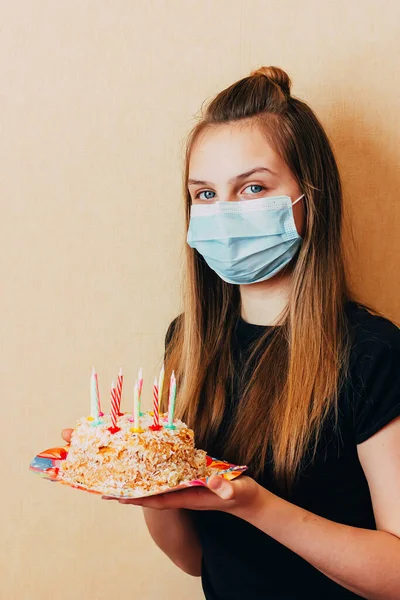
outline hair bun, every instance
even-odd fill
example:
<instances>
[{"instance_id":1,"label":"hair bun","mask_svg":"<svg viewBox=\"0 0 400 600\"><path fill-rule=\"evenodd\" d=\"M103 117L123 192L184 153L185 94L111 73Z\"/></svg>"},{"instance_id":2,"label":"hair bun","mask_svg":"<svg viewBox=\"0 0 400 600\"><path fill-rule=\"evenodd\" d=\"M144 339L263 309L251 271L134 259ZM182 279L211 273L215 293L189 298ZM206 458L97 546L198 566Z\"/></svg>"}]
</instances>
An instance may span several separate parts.
<instances>
[{"instance_id":1,"label":"hair bun","mask_svg":"<svg viewBox=\"0 0 400 600\"><path fill-rule=\"evenodd\" d=\"M277 85L278 85L285 94L290 95L291 81L289 77L285 71L278 67L272 66L263 66L251 72L250 76L264 76Z\"/></svg>"}]
</instances>

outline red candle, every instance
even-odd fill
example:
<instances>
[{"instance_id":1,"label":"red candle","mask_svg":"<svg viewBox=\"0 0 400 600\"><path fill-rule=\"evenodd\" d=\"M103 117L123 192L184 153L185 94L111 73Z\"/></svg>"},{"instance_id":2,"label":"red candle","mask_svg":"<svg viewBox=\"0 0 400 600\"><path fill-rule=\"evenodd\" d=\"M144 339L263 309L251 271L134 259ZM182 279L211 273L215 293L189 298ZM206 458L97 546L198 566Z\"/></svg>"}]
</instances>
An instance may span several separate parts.
<instances>
[{"instance_id":1,"label":"red candle","mask_svg":"<svg viewBox=\"0 0 400 600\"><path fill-rule=\"evenodd\" d=\"M158 390L157 379L155 379L153 387L153 424L149 427L154 431L156 431L161 429L162 427L160 426L159 419L159 403Z\"/></svg>"},{"instance_id":2,"label":"red candle","mask_svg":"<svg viewBox=\"0 0 400 600\"><path fill-rule=\"evenodd\" d=\"M121 429L117 425L117 419L119 412L119 404L117 392L114 381L113 380L111 390L111 418L112 426L108 428L111 433L115 433Z\"/></svg>"},{"instance_id":3,"label":"red candle","mask_svg":"<svg viewBox=\"0 0 400 600\"><path fill-rule=\"evenodd\" d=\"M124 416L122 415L125 414L120 412L120 407L122 395L123 377L122 372L122 368L120 368L120 369L117 381L117 388L118 408L118 416Z\"/></svg>"}]
</instances>

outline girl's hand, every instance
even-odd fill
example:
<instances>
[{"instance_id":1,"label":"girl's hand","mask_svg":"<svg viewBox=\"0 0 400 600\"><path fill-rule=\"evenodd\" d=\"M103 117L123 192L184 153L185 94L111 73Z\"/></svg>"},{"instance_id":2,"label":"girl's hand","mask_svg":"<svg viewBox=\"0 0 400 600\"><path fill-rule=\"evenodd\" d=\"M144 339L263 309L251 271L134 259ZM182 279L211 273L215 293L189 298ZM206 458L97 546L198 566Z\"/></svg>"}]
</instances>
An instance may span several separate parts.
<instances>
[{"instance_id":1,"label":"girl's hand","mask_svg":"<svg viewBox=\"0 0 400 600\"><path fill-rule=\"evenodd\" d=\"M207 479L207 487L196 486L174 492L139 498L123 498L119 499L108 496L102 496L102 499L115 500L122 504L129 504L161 510L167 509L182 508L197 510L217 510L231 513L245 518L245 514L257 510L265 499L269 492L250 477L243 475L234 480L230 481L218 475L213 475Z\"/></svg>"}]
</instances>

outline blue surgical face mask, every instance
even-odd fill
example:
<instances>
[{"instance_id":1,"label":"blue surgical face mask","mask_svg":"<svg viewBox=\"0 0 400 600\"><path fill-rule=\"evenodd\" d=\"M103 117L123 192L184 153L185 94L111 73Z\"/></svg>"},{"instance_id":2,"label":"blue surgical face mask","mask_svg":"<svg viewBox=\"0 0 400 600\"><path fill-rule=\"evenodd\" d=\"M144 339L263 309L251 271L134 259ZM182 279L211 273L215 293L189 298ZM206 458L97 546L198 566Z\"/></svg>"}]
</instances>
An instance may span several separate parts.
<instances>
[{"instance_id":1,"label":"blue surgical face mask","mask_svg":"<svg viewBox=\"0 0 400 600\"><path fill-rule=\"evenodd\" d=\"M210 268L214 270L224 281L234 284L249 284L267 280L283 269L291 260L297 252L302 240L297 231L294 220L292 208L304 195L303 193L293 204L288 196L263 197L252 200L236 201L218 201L212 204L192 204L187 239L187 243L202 255Z\"/></svg>"}]
</instances>

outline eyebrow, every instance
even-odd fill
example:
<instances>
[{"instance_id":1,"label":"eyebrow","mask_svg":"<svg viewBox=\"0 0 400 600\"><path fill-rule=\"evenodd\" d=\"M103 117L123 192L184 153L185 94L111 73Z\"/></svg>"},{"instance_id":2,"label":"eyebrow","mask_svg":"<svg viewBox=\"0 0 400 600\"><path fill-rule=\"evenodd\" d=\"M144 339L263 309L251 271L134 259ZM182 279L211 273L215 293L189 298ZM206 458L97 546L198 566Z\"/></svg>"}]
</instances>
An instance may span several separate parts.
<instances>
[{"instance_id":1,"label":"eyebrow","mask_svg":"<svg viewBox=\"0 0 400 600\"><path fill-rule=\"evenodd\" d=\"M229 179L228 183L231 184L237 181L245 178L257 172L267 172L273 175L278 175L270 169L265 167L256 167L248 171L238 175L230 179ZM188 185L212 185L211 182L200 180L193 179L189 178L188 181Z\"/></svg>"}]
</instances>

